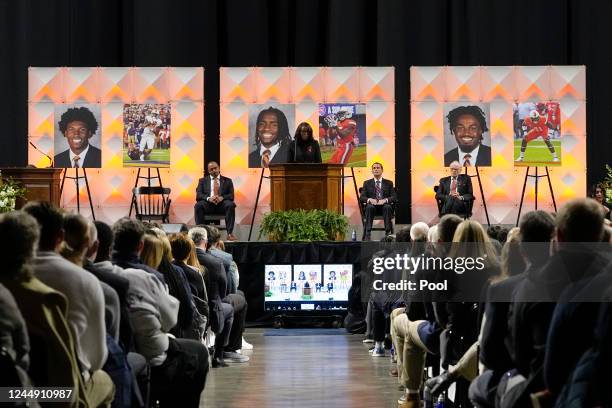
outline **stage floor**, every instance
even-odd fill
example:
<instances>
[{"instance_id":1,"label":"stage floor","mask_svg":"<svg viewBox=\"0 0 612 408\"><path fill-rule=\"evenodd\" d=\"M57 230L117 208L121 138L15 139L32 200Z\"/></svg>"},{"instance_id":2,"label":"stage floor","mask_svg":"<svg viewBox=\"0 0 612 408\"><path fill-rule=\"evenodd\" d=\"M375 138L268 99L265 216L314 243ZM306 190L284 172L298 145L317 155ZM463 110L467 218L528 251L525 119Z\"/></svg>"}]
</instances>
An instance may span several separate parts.
<instances>
[{"instance_id":1,"label":"stage floor","mask_svg":"<svg viewBox=\"0 0 612 408\"><path fill-rule=\"evenodd\" d=\"M396 378L389 376L388 372L391 367L390 358L373 358L368 352L368 344L362 344L363 335L339 335L289 336L264 336L266 329L246 329L245 338L254 345L254 350L244 353L252 358L246 364L234 364L226 368L211 369L200 407L305 407L311 408L326 407L397 407L397 399L401 396Z\"/></svg>"}]
</instances>

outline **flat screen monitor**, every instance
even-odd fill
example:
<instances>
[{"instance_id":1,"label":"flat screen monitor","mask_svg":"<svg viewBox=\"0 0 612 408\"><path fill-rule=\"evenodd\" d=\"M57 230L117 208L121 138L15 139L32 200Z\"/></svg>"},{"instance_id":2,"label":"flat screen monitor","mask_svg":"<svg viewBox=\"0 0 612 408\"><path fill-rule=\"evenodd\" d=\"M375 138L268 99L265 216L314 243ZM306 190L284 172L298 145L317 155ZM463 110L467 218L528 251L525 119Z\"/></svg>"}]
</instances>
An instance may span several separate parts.
<instances>
[{"instance_id":1,"label":"flat screen monitor","mask_svg":"<svg viewBox=\"0 0 612 408\"><path fill-rule=\"evenodd\" d=\"M352 282L353 264L267 264L265 268L264 290L265 296L265 311L301 311L346 310L348 303L348 292Z\"/></svg>"}]
</instances>

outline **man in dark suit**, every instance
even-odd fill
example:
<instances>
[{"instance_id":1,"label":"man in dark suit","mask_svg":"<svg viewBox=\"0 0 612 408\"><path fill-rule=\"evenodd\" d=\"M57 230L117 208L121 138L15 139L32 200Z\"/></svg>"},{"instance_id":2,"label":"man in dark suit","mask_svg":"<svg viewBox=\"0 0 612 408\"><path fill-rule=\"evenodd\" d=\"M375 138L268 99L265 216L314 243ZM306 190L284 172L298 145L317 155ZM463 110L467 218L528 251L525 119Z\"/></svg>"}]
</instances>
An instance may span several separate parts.
<instances>
[{"instance_id":1,"label":"man in dark suit","mask_svg":"<svg viewBox=\"0 0 612 408\"><path fill-rule=\"evenodd\" d=\"M61 168L101 168L101 150L89 144L89 140L96 132L98 128L98 124L92 112L86 107L75 107L69 109L63 113L59 122L59 129L67 140L69 147L70 148L54 156L54 167Z\"/></svg>"},{"instance_id":2,"label":"man in dark suit","mask_svg":"<svg viewBox=\"0 0 612 408\"><path fill-rule=\"evenodd\" d=\"M365 210L365 215L364 240L370 240L373 221L375 215L383 214L384 219L385 232L387 236L393 232L393 226L392 222L393 208L392 206L397 200L396 194L392 180L382 179L383 167L381 163L376 162L371 167L374 178L365 181L360 196L360 202L366 205Z\"/></svg>"},{"instance_id":3,"label":"man in dark suit","mask_svg":"<svg viewBox=\"0 0 612 408\"><path fill-rule=\"evenodd\" d=\"M442 207L440 212L440 216L448 214L456 214L462 216L469 216L469 209L466 202L473 200L473 191L470 176L463 174L459 174L461 167L458 161L454 161L450 164L451 176L444 177L440 180L438 189L436 193L436 200L442 200Z\"/></svg>"},{"instance_id":4,"label":"man in dark suit","mask_svg":"<svg viewBox=\"0 0 612 408\"><path fill-rule=\"evenodd\" d=\"M228 236L227 241L235 241L236 237L233 235L233 231L235 218L235 211L236 205L234 201L234 191L232 179L220 175L220 169L218 163L212 161L208 163L208 171L209 175L200 179L196 191L196 203L194 207L195 219L196 224L204 224L204 214L221 214L225 215L225 222Z\"/></svg>"},{"instance_id":5,"label":"man in dark suit","mask_svg":"<svg viewBox=\"0 0 612 408\"><path fill-rule=\"evenodd\" d=\"M291 137L289 131L288 122L284 113L277 108L269 107L259 113L257 120L255 124L256 128L255 141L256 146L254 150L249 153L249 168L267 168L269 164L280 163L288 163L289 146L291 142Z\"/></svg>"},{"instance_id":6,"label":"man in dark suit","mask_svg":"<svg viewBox=\"0 0 612 408\"><path fill-rule=\"evenodd\" d=\"M445 166L449 166L453 161L457 161L463 166L491 166L491 147L482 144L483 138L483 133L488 131L485 114L479 106L472 105L470 106L460 106L450 111L447 116L450 130L454 136L458 147L452 149L445 154L444 159Z\"/></svg>"}]
</instances>

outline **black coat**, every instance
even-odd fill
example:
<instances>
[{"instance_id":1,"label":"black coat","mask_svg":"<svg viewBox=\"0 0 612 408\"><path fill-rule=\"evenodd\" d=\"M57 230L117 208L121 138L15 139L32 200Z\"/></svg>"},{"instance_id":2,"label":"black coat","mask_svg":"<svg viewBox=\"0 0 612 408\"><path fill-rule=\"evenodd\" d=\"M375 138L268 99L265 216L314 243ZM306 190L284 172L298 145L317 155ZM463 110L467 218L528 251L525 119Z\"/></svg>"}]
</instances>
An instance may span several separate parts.
<instances>
[{"instance_id":1,"label":"black coat","mask_svg":"<svg viewBox=\"0 0 612 408\"><path fill-rule=\"evenodd\" d=\"M283 143L280 147L276 153L270 161L270 164L285 163L289 162L288 161L289 147L290 143ZM260 149L258 145L255 150L251 151L249 154L249 168L261 168L261 160Z\"/></svg>"},{"instance_id":2,"label":"black coat","mask_svg":"<svg viewBox=\"0 0 612 408\"><path fill-rule=\"evenodd\" d=\"M360 202L365 204L369 198L376 198L376 192L375 179L373 178L364 182L362 190L359 198ZM388 199L390 205L391 204L397 201L397 198L395 190L393 186L393 181L383 178L381 183L382 197L384 199Z\"/></svg>"},{"instance_id":3,"label":"black coat","mask_svg":"<svg viewBox=\"0 0 612 408\"><path fill-rule=\"evenodd\" d=\"M295 142L291 143L289 147L288 158L288 162L293 163L321 163L322 161L320 149L318 142L316 140L312 140L305 143Z\"/></svg>"},{"instance_id":4,"label":"black coat","mask_svg":"<svg viewBox=\"0 0 612 408\"><path fill-rule=\"evenodd\" d=\"M477 161L474 166L491 166L491 147L481 144L479 149ZM444 163L447 168L454 161L459 161L459 151L457 147L447 152L444 156Z\"/></svg>"},{"instance_id":5,"label":"black coat","mask_svg":"<svg viewBox=\"0 0 612 408\"><path fill-rule=\"evenodd\" d=\"M219 175L219 195L223 197L224 200L234 201L234 189L232 179ZM210 196L211 191L210 176L205 176L207 177L200 178L196 190L196 201L200 201L205 200Z\"/></svg>"},{"instance_id":6,"label":"black coat","mask_svg":"<svg viewBox=\"0 0 612 408\"><path fill-rule=\"evenodd\" d=\"M85 161L79 167L86 168L101 168L101 150L97 148L92 145L89 145L89 149L85 158ZM69 168L74 167L70 160L69 149L68 149L54 156L54 168Z\"/></svg>"},{"instance_id":7,"label":"black coat","mask_svg":"<svg viewBox=\"0 0 612 408\"><path fill-rule=\"evenodd\" d=\"M209 314L209 319L212 328L215 333L219 333L223 330L224 320L224 316L221 304L227 293L227 279L223 263L218 259L200 248L196 248L196 252L198 260L207 270L206 289L208 298Z\"/></svg>"}]
</instances>

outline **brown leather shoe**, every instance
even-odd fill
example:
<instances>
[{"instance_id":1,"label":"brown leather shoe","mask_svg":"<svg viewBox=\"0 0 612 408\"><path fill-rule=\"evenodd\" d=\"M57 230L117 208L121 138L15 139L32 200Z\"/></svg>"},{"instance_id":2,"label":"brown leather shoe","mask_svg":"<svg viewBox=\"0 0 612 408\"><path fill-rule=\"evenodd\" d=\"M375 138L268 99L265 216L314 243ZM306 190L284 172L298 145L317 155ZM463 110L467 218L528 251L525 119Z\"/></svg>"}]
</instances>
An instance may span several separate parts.
<instances>
[{"instance_id":1,"label":"brown leather shoe","mask_svg":"<svg viewBox=\"0 0 612 408\"><path fill-rule=\"evenodd\" d=\"M398 371L397 367L392 367L389 371L389 375L393 377L398 377Z\"/></svg>"},{"instance_id":2,"label":"brown leather shoe","mask_svg":"<svg viewBox=\"0 0 612 408\"><path fill-rule=\"evenodd\" d=\"M226 240L229 241L237 241L236 235L235 237L233 234L228 234Z\"/></svg>"}]
</instances>

